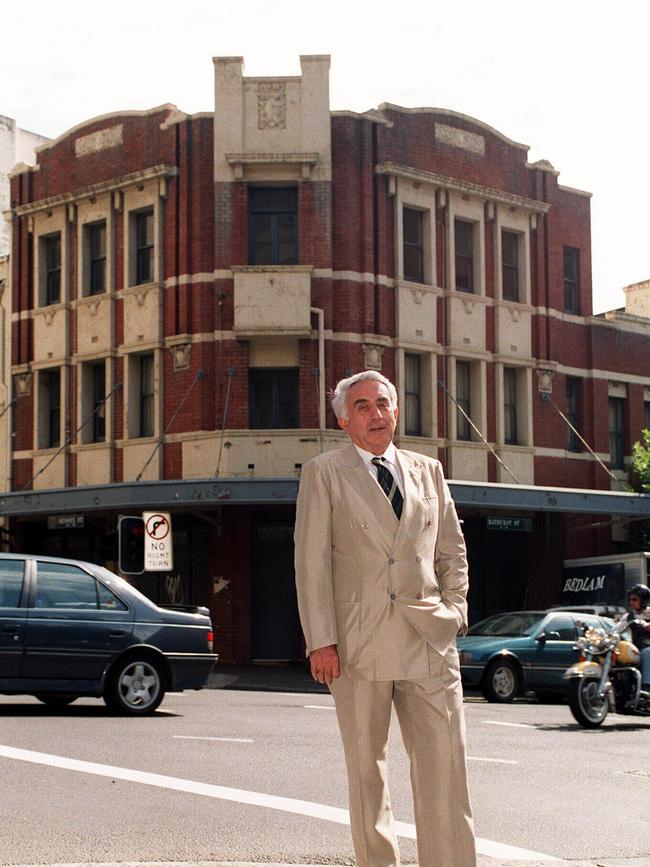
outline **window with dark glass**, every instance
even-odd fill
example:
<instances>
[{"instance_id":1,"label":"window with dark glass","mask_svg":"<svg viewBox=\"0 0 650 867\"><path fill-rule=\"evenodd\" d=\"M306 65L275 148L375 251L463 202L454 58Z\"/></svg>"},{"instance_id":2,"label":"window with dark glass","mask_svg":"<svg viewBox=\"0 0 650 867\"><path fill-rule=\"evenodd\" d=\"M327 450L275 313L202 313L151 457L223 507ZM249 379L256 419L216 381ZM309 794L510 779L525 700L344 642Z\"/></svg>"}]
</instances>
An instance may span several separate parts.
<instances>
[{"instance_id":1,"label":"window with dark glass","mask_svg":"<svg viewBox=\"0 0 650 867\"><path fill-rule=\"evenodd\" d=\"M625 398L609 397L609 434L610 456L610 466L615 469L624 469L624 426Z\"/></svg>"},{"instance_id":2,"label":"window with dark glass","mask_svg":"<svg viewBox=\"0 0 650 867\"><path fill-rule=\"evenodd\" d=\"M154 357L152 352L138 356L139 368L139 416L138 437L150 437L154 435Z\"/></svg>"},{"instance_id":3,"label":"window with dark glass","mask_svg":"<svg viewBox=\"0 0 650 867\"><path fill-rule=\"evenodd\" d=\"M404 355L405 363L405 434L417 436L422 436L421 417L421 356L408 353Z\"/></svg>"},{"instance_id":4,"label":"window with dark glass","mask_svg":"<svg viewBox=\"0 0 650 867\"><path fill-rule=\"evenodd\" d=\"M41 406L39 414L40 421L38 434L39 448L52 448L60 446L61 396L61 377L59 369L42 370L39 374L39 386Z\"/></svg>"},{"instance_id":5,"label":"window with dark glass","mask_svg":"<svg viewBox=\"0 0 650 867\"><path fill-rule=\"evenodd\" d=\"M650 431L650 401L644 401L644 428Z\"/></svg>"},{"instance_id":6,"label":"window with dark glass","mask_svg":"<svg viewBox=\"0 0 650 867\"><path fill-rule=\"evenodd\" d=\"M61 236L59 232L42 238L41 252L44 260L43 276L44 274L44 289L43 296L45 305L50 305L59 303L61 299Z\"/></svg>"},{"instance_id":7,"label":"window with dark glass","mask_svg":"<svg viewBox=\"0 0 650 867\"><path fill-rule=\"evenodd\" d=\"M462 361L456 361L456 399L459 405L471 419L471 367L470 362ZM457 439L462 440L471 440L471 427L467 418L459 411L457 411Z\"/></svg>"},{"instance_id":8,"label":"window with dark glass","mask_svg":"<svg viewBox=\"0 0 650 867\"><path fill-rule=\"evenodd\" d=\"M568 615L560 615L553 618L546 623L544 630L545 634L558 633L559 637L550 640L571 641L575 641L577 637L577 628L573 619Z\"/></svg>"},{"instance_id":9,"label":"window with dark glass","mask_svg":"<svg viewBox=\"0 0 650 867\"><path fill-rule=\"evenodd\" d=\"M15 608L19 607L21 598L24 572L24 561L4 559L0 561L0 608Z\"/></svg>"},{"instance_id":10,"label":"window with dark glass","mask_svg":"<svg viewBox=\"0 0 650 867\"><path fill-rule=\"evenodd\" d=\"M421 283L424 282L424 249L423 245L424 233L424 212L411 208L403 207L403 271L405 280Z\"/></svg>"},{"instance_id":11,"label":"window with dark glass","mask_svg":"<svg viewBox=\"0 0 650 867\"><path fill-rule=\"evenodd\" d=\"M515 301L520 301L519 272L519 234L509 231L503 230L501 235L502 241L502 282L503 296L504 300Z\"/></svg>"},{"instance_id":12,"label":"window with dark glass","mask_svg":"<svg viewBox=\"0 0 650 867\"><path fill-rule=\"evenodd\" d=\"M251 429L284 429L297 428L299 424L299 380L297 368L251 368L249 372L249 421Z\"/></svg>"},{"instance_id":13,"label":"window with dark glass","mask_svg":"<svg viewBox=\"0 0 650 867\"><path fill-rule=\"evenodd\" d=\"M566 382L566 413L567 417L573 426L578 430L580 425L581 383L580 379L573 377L567 377ZM567 435L567 450L577 452L581 450L581 443L574 431L569 428Z\"/></svg>"},{"instance_id":14,"label":"window with dark glass","mask_svg":"<svg viewBox=\"0 0 650 867\"><path fill-rule=\"evenodd\" d=\"M504 401L504 440L506 444L518 444L517 419L517 370L514 368L505 367L503 371Z\"/></svg>"},{"instance_id":15,"label":"window with dark glass","mask_svg":"<svg viewBox=\"0 0 650 867\"><path fill-rule=\"evenodd\" d=\"M98 609L98 603L96 581L93 577L79 568L71 565L38 561L37 566L37 578L35 596L35 608L84 609Z\"/></svg>"},{"instance_id":16,"label":"window with dark glass","mask_svg":"<svg viewBox=\"0 0 650 867\"><path fill-rule=\"evenodd\" d=\"M579 250L571 247L564 247L563 254L564 307L567 312L575 313L579 313Z\"/></svg>"},{"instance_id":17,"label":"window with dark glass","mask_svg":"<svg viewBox=\"0 0 650 867\"><path fill-rule=\"evenodd\" d=\"M93 295L104 293L106 289L106 222L102 221L86 226L88 265L88 294Z\"/></svg>"},{"instance_id":18,"label":"window with dark glass","mask_svg":"<svg viewBox=\"0 0 650 867\"><path fill-rule=\"evenodd\" d=\"M291 265L298 264L298 248L297 189L293 187L282 188L272 187L248 187L249 238L249 265Z\"/></svg>"},{"instance_id":19,"label":"window with dark glass","mask_svg":"<svg viewBox=\"0 0 650 867\"><path fill-rule=\"evenodd\" d=\"M105 403L103 403L105 396L105 363L104 361L91 364L92 409L93 413L92 422L92 442L105 442Z\"/></svg>"},{"instance_id":20,"label":"window with dark glass","mask_svg":"<svg viewBox=\"0 0 650 867\"><path fill-rule=\"evenodd\" d=\"M154 221L153 208L134 213L135 246L135 284L139 285L152 282L154 278Z\"/></svg>"},{"instance_id":21,"label":"window with dark glass","mask_svg":"<svg viewBox=\"0 0 650 867\"><path fill-rule=\"evenodd\" d=\"M460 291L473 292L475 287L474 280L474 223L456 219L454 225L455 249L455 288Z\"/></svg>"}]
</instances>

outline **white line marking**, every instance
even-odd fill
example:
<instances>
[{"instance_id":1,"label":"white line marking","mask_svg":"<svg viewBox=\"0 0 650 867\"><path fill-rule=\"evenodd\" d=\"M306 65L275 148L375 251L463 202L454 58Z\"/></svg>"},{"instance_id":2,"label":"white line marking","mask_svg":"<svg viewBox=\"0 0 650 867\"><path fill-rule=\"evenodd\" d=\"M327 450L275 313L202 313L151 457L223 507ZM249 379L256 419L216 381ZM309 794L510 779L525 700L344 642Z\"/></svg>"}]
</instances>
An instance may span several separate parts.
<instances>
[{"instance_id":1,"label":"white line marking","mask_svg":"<svg viewBox=\"0 0 650 867\"><path fill-rule=\"evenodd\" d=\"M334 706L314 705L305 705L302 707L309 709L327 710L334 711L335 707Z\"/></svg>"},{"instance_id":2,"label":"white line marking","mask_svg":"<svg viewBox=\"0 0 650 867\"><path fill-rule=\"evenodd\" d=\"M197 740L206 741L219 741L224 742L247 743L252 744L255 740L248 738L220 737L216 736L210 737L193 736L175 735L172 738L179 739Z\"/></svg>"},{"instance_id":3,"label":"white line marking","mask_svg":"<svg viewBox=\"0 0 650 867\"><path fill-rule=\"evenodd\" d=\"M535 726L529 724L515 723L511 722L493 721L485 721L484 719L483 724L492 725L511 727L530 728L535 728Z\"/></svg>"},{"instance_id":4,"label":"white line marking","mask_svg":"<svg viewBox=\"0 0 650 867\"><path fill-rule=\"evenodd\" d=\"M212 798L274 809L342 824L349 825L349 814L347 810L314 802L221 786L126 768L91 762L45 753L0 745L0 757L104 777L129 781L175 791L180 791ZM557 857L484 839L477 838L477 848L480 854L503 859L535 859L543 863L557 862ZM402 822L395 822L396 833L403 838L416 839L415 825Z\"/></svg>"},{"instance_id":5,"label":"white line marking","mask_svg":"<svg viewBox=\"0 0 650 867\"><path fill-rule=\"evenodd\" d=\"M485 757L481 757L467 756L468 761L475 761L482 762L503 764L514 765L518 763L516 760L510 760L494 758Z\"/></svg>"}]
</instances>

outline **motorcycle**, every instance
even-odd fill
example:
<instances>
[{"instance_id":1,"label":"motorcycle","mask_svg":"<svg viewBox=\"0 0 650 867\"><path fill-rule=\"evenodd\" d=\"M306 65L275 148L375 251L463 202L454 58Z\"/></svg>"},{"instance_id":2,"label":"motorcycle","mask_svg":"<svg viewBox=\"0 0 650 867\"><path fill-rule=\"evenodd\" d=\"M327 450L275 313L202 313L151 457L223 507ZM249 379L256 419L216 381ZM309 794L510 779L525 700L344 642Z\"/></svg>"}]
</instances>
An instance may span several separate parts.
<instances>
[{"instance_id":1,"label":"motorcycle","mask_svg":"<svg viewBox=\"0 0 650 867\"><path fill-rule=\"evenodd\" d=\"M634 619L634 612L630 612L617 623L609 633L602 629L594 627L585 629L584 634L576 643L581 658L565 672L564 678L568 680L568 699L571 712L578 723L586 728L598 728L604 721L609 711L621 714L650 716L650 692L642 689L642 680L640 668L641 655L635 644L625 638L624 633L633 625L645 626L645 622Z\"/></svg>"}]
</instances>

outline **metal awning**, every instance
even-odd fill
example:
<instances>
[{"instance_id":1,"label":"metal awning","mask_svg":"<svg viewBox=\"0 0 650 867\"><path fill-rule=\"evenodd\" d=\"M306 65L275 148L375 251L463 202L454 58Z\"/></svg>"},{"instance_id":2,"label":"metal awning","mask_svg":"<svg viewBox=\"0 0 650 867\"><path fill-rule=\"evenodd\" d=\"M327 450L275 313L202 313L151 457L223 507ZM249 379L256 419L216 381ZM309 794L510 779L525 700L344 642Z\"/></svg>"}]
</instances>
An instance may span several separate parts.
<instances>
[{"instance_id":1,"label":"metal awning","mask_svg":"<svg viewBox=\"0 0 650 867\"><path fill-rule=\"evenodd\" d=\"M6 493L0 496L0 517L33 517L58 514L100 512L125 512L156 508L171 510L204 510L227 504L251 505L293 504L296 500L299 480L295 477L248 478L147 481ZM650 518L650 495L602 490L559 488L452 480L448 483L457 506L508 510L621 515Z\"/></svg>"}]
</instances>

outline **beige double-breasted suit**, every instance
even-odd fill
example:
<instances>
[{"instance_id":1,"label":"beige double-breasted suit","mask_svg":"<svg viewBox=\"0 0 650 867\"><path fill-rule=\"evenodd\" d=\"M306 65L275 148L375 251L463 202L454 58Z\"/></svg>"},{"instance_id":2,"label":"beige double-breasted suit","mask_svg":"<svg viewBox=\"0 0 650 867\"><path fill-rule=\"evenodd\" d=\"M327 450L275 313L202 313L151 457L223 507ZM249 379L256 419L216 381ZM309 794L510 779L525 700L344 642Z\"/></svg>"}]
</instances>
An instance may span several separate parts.
<instances>
[{"instance_id":1,"label":"beige double-breasted suit","mask_svg":"<svg viewBox=\"0 0 650 867\"><path fill-rule=\"evenodd\" d=\"M306 464L302 471L296 519L296 577L300 615L308 651L336 644L343 672L331 685L342 735L348 771L352 833L359 867L394 867L399 863L386 777L386 751L391 708L395 706L411 766L420 867L474 867L476 859L465 763L462 697L455 637L466 628L467 560L465 546L456 511L438 460L398 449L395 454L405 490L401 520L351 442L340 449L324 453Z\"/></svg>"}]
</instances>

